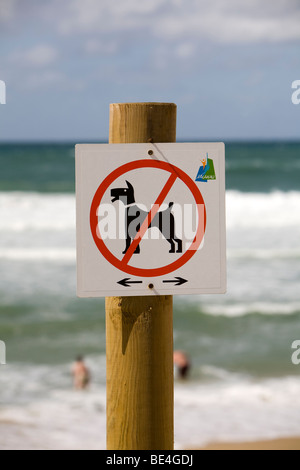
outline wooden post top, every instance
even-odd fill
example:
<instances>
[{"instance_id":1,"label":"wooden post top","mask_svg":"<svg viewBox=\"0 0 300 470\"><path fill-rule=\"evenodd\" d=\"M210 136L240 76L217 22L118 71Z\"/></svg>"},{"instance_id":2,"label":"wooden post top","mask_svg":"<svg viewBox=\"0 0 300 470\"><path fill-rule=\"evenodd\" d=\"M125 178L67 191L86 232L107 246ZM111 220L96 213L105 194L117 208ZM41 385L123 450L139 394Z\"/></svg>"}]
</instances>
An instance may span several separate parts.
<instances>
[{"instance_id":1,"label":"wooden post top","mask_svg":"<svg viewBox=\"0 0 300 470\"><path fill-rule=\"evenodd\" d=\"M134 143L157 142L176 142L176 136L177 105L172 103L145 102L141 103L114 103L110 105L110 143Z\"/></svg>"},{"instance_id":2,"label":"wooden post top","mask_svg":"<svg viewBox=\"0 0 300 470\"><path fill-rule=\"evenodd\" d=\"M110 105L111 107L118 106L126 106L130 107L133 106L137 107L142 106L140 107L147 106L159 106L176 107L177 109L177 105L175 103L157 102L127 102L123 103L111 103Z\"/></svg>"}]
</instances>

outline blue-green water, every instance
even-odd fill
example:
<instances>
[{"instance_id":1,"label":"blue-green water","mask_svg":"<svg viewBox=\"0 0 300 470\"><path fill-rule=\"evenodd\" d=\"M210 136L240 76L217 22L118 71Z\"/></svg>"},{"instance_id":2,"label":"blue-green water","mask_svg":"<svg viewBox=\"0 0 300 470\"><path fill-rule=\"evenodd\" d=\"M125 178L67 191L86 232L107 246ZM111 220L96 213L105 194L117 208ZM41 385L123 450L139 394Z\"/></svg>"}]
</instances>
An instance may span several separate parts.
<instances>
[{"instance_id":1,"label":"blue-green water","mask_svg":"<svg viewBox=\"0 0 300 470\"><path fill-rule=\"evenodd\" d=\"M300 367L292 364L292 342L300 337L300 143L227 143L226 148L228 282L228 293L224 296L175 297L174 306L174 345L190 354L192 366L190 382L176 385L176 401L177 443L184 445L194 439L196 445L209 435L212 439L257 437L260 430L262 437L300 433ZM76 298L74 144L0 144L0 340L6 341L8 366L0 368L0 419L12 419L17 423L31 421L32 416L39 416L41 429L45 419L56 433L49 409L60 415L76 413L76 426L84 416L88 416L94 433L89 439L97 445L104 445L105 367L105 325L103 300L80 300ZM93 373L93 389L83 402L72 394L69 372L70 363L78 353L85 354ZM65 423L62 417L58 425L67 433Z\"/></svg>"},{"instance_id":2,"label":"blue-green water","mask_svg":"<svg viewBox=\"0 0 300 470\"><path fill-rule=\"evenodd\" d=\"M27 191L72 193L75 189L74 144L26 144L10 145L0 144L0 191ZM300 143L292 142L281 142L277 143L226 143L226 174L227 188L247 192L268 192L276 189L286 191L299 190L300 174Z\"/></svg>"}]
</instances>

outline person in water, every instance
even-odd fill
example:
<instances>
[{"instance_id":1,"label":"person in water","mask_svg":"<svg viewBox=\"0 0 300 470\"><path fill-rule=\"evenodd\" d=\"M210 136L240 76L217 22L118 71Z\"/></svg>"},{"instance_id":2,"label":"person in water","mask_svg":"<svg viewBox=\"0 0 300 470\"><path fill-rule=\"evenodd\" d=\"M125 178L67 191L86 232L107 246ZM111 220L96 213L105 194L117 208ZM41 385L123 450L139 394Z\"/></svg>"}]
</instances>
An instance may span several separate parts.
<instances>
[{"instance_id":1,"label":"person in water","mask_svg":"<svg viewBox=\"0 0 300 470\"><path fill-rule=\"evenodd\" d=\"M76 390L83 390L87 388L90 382L90 374L89 370L85 364L84 359L82 356L78 356L72 368L72 373L74 382L74 386Z\"/></svg>"},{"instance_id":2,"label":"person in water","mask_svg":"<svg viewBox=\"0 0 300 470\"><path fill-rule=\"evenodd\" d=\"M179 351L174 351L174 366L176 367L178 375L181 379L186 379L190 369L191 365L190 361L187 355L182 351L177 350Z\"/></svg>"}]
</instances>

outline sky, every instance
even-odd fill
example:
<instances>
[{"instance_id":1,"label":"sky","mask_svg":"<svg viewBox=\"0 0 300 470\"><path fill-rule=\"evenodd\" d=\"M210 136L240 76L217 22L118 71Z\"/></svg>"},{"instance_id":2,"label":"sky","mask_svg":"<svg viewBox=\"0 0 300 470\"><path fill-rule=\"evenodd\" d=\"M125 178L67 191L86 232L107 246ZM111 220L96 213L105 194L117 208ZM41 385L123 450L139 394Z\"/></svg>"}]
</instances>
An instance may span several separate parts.
<instances>
[{"instance_id":1,"label":"sky","mask_svg":"<svg viewBox=\"0 0 300 470\"><path fill-rule=\"evenodd\" d=\"M134 0L0 0L0 79L6 83L6 105L0 104L0 141L65 140L77 141L108 140L109 104L117 102L175 102L178 107L177 138L183 140L300 139L300 106L292 103L292 83L300 78L300 0Z\"/></svg>"}]
</instances>

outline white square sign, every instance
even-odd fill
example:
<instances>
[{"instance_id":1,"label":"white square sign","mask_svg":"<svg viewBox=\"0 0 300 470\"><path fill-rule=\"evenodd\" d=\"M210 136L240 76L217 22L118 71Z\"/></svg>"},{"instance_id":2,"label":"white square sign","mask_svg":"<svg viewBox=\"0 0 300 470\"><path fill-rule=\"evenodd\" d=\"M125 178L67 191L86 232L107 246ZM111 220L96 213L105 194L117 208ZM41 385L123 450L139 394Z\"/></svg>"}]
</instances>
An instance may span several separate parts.
<instances>
[{"instance_id":1,"label":"white square sign","mask_svg":"<svg viewBox=\"0 0 300 470\"><path fill-rule=\"evenodd\" d=\"M85 297L225 293L226 289L225 179L225 148L223 143L162 143L158 144L114 144L76 145L77 243L78 297Z\"/></svg>"}]
</instances>

